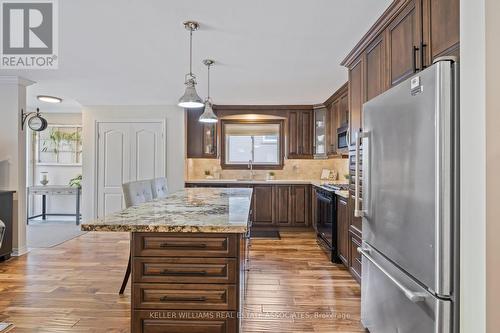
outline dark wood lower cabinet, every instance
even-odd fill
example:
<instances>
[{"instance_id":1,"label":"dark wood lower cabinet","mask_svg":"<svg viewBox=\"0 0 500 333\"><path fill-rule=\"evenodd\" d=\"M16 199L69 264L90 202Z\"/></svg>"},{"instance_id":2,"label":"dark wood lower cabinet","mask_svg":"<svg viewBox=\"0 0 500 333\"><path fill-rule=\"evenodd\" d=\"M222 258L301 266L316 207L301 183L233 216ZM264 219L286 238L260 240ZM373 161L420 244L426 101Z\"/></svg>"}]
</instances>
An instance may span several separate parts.
<instances>
[{"instance_id":1,"label":"dark wood lower cabinet","mask_svg":"<svg viewBox=\"0 0 500 333\"><path fill-rule=\"evenodd\" d=\"M186 183L186 187L253 187L252 222L255 227L310 227L312 223L312 194L311 185L305 184L258 184L244 183L240 184L230 183L224 183L222 180L221 183Z\"/></svg>"},{"instance_id":2,"label":"dark wood lower cabinet","mask_svg":"<svg viewBox=\"0 0 500 333\"><path fill-rule=\"evenodd\" d=\"M0 191L0 218L4 223L6 228L2 245L0 248L0 261L6 260L10 258L12 250L13 230L13 197L14 191Z\"/></svg>"},{"instance_id":3,"label":"dark wood lower cabinet","mask_svg":"<svg viewBox=\"0 0 500 333\"><path fill-rule=\"evenodd\" d=\"M274 195L273 186L263 185L257 185L253 187L253 223L256 225L274 225Z\"/></svg>"},{"instance_id":4,"label":"dark wood lower cabinet","mask_svg":"<svg viewBox=\"0 0 500 333\"><path fill-rule=\"evenodd\" d=\"M291 188L291 203L292 217L291 222L292 226L303 226L305 227L311 225L311 187L307 185L292 185Z\"/></svg>"},{"instance_id":5,"label":"dark wood lower cabinet","mask_svg":"<svg viewBox=\"0 0 500 333\"><path fill-rule=\"evenodd\" d=\"M287 185L279 185L275 187L275 221L277 225L282 226L292 226L292 214L291 210L292 206L290 202L291 200L291 186Z\"/></svg>"},{"instance_id":6,"label":"dark wood lower cabinet","mask_svg":"<svg viewBox=\"0 0 500 333\"><path fill-rule=\"evenodd\" d=\"M254 185L254 202L253 211L254 209L253 221L255 226L279 226L306 227L310 226L312 218L311 213L311 185Z\"/></svg>"},{"instance_id":7,"label":"dark wood lower cabinet","mask_svg":"<svg viewBox=\"0 0 500 333\"><path fill-rule=\"evenodd\" d=\"M236 313L242 312L245 294L246 272L245 236L238 234L218 234L158 233L132 233L131 247L132 259L132 310L131 333L235 333L240 332L240 321Z\"/></svg>"},{"instance_id":8,"label":"dark wood lower cabinet","mask_svg":"<svg viewBox=\"0 0 500 333\"><path fill-rule=\"evenodd\" d=\"M361 271L362 267L361 260L361 254L358 253L357 248L361 246L361 238L353 232L349 232L350 248L350 253L349 270L354 278L361 284Z\"/></svg>"}]
</instances>

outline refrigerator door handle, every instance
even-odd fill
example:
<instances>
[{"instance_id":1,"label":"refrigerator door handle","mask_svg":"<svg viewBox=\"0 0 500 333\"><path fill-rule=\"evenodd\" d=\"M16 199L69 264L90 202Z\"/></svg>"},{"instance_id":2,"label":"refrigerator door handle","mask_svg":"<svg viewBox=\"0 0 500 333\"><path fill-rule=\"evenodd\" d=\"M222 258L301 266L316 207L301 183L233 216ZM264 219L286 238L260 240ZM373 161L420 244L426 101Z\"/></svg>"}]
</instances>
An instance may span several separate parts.
<instances>
[{"instance_id":1,"label":"refrigerator door handle","mask_svg":"<svg viewBox=\"0 0 500 333\"><path fill-rule=\"evenodd\" d=\"M360 196L359 171L360 149L359 151L362 139L368 137L368 132L357 132L355 135L355 180L354 178L355 184L355 198L354 217L361 217L365 216L366 210L360 210L359 207Z\"/></svg>"},{"instance_id":2,"label":"refrigerator door handle","mask_svg":"<svg viewBox=\"0 0 500 333\"><path fill-rule=\"evenodd\" d=\"M375 259L371 257L369 253L371 251L368 249L364 249L358 246L357 251L361 254L367 259L398 287L410 301L415 303L425 301L428 295L424 293L411 291L411 290L407 288L388 272L379 264L377 263Z\"/></svg>"}]
</instances>

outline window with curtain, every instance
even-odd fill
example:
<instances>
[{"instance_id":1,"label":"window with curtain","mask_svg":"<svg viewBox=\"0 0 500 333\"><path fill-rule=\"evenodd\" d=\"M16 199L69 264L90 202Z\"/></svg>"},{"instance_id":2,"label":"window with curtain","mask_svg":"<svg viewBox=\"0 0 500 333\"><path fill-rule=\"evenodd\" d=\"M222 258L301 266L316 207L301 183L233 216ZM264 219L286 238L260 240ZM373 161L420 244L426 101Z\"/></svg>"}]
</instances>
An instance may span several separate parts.
<instances>
[{"instance_id":1,"label":"window with curtain","mask_svg":"<svg viewBox=\"0 0 500 333\"><path fill-rule=\"evenodd\" d=\"M247 169L250 160L256 169L271 168L278 168L282 166L283 157L282 156L282 121L236 122L238 121L226 122L222 121L224 146L222 159L223 165L227 168L238 168Z\"/></svg>"}]
</instances>

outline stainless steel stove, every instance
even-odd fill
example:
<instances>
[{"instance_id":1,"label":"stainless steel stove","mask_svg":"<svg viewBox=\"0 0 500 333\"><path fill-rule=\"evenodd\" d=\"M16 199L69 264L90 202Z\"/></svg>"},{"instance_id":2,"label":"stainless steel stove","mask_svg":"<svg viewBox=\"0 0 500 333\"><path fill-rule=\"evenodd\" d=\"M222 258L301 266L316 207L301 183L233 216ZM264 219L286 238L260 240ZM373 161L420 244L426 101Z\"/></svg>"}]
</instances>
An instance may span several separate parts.
<instances>
[{"instance_id":1,"label":"stainless steel stove","mask_svg":"<svg viewBox=\"0 0 500 333\"><path fill-rule=\"evenodd\" d=\"M349 184L336 184L324 183L326 184L322 184L321 187L322 188L329 191L333 191L348 190L349 188Z\"/></svg>"}]
</instances>

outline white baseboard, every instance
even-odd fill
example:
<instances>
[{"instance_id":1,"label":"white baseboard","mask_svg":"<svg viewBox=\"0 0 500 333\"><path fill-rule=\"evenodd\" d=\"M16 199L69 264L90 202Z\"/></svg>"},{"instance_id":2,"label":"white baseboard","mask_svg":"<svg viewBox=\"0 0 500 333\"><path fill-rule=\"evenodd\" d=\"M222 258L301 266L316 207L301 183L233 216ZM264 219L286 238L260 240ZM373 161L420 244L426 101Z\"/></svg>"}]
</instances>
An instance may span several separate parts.
<instances>
[{"instance_id":1,"label":"white baseboard","mask_svg":"<svg viewBox=\"0 0 500 333\"><path fill-rule=\"evenodd\" d=\"M24 248L13 248L11 255L12 257L16 257L21 256L27 254L30 250L26 247L22 247Z\"/></svg>"}]
</instances>

